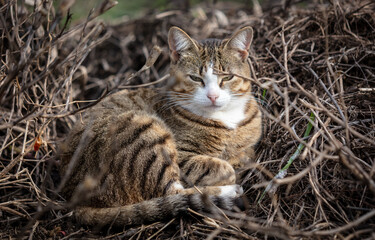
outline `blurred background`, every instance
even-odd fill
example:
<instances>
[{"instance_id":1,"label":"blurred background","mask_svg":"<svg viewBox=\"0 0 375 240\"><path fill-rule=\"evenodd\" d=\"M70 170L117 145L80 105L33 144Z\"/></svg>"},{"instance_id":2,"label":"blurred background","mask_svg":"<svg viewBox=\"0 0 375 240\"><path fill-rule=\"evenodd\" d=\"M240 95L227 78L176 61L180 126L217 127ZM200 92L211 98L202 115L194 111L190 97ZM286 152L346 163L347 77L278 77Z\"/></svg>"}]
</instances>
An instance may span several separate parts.
<instances>
[{"instance_id":1,"label":"blurred background","mask_svg":"<svg viewBox=\"0 0 375 240\"><path fill-rule=\"evenodd\" d=\"M254 6L259 5L266 9L279 5L287 5L291 3L291 0L205 0L135 0L118 0L118 4L100 17L102 19L109 21L117 21L127 19L131 19L139 17L155 11L162 11L176 9L186 11L197 5L203 5L208 7L216 5L225 6L229 8L238 7L240 6L246 9L253 9ZM84 1L76 1L71 10L73 21L78 21L85 18L90 10L98 6L103 1L99 0L88 0ZM310 0L300 1L302 0L292 1L302 6L308 2L314 2Z\"/></svg>"}]
</instances>

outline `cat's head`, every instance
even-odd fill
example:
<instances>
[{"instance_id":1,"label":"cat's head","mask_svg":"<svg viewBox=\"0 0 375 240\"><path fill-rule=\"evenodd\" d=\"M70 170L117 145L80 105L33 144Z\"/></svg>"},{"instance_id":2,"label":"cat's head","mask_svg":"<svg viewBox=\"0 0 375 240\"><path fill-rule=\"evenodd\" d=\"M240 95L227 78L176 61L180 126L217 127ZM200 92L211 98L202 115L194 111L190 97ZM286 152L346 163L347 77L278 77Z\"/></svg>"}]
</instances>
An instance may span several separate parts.
<instances>
[{"instance_id":1,"label":"cat's head","mask_svg":"<svg viewBox=\"0 0 375 240\"><path fill-rule=\"evenodd\" d=\"M251 27L245 27L234 33L230 38L222 40L216 39L207 39L199 42L193 39L186 33L178 27L172 27L169 31L168 39L170 51L171 63L170 73L175 80L170 89L171 96L176 103L182 107L196 114L209 117L210 114L220 111L225 112L236 107L243 106L249 100L251 89L251 85L249 81L233 75L222 75L218 72L232 73L241 76L250 77L250 71L247 61L249 50L253 35L253 31Z\"/></svg>"}]
</instances>

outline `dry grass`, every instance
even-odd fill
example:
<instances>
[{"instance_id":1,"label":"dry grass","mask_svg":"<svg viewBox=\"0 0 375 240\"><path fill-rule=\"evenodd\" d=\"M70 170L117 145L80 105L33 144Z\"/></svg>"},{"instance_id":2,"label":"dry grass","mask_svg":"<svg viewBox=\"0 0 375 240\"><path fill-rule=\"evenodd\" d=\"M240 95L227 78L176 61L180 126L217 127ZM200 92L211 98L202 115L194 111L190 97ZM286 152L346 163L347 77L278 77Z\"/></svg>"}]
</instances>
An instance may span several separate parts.
<instances>
[{"instance_id":1,"label":"dry grass","mask_svg":"<svg viewBox=\"0 0 375 240\"><path fill-rule=\"evenodd\" d=\"M0 56L0 238L22 237L31 239L87 237L146 239L150 238L211 239L246 238L302 238L371 239L375 238L375 34L375 2L368 1L335 0L318 4L310 2L305 8L293 3L286 8L278 6L260 11L255 15L245 9L220 6L216 8L194 8L190 12L170 11L110 26L92 20L112 4L108 0L103 7L93 12L86 22L68 29L62 20L67 13L64 5L55 12L50 2L33 7L12 1L0 0ZM242 173L248 204L245 213L227 213L228 218L221 216L201 217L196 212L189 218L174 219L167 223L158 223L121 229L103 229L95 233L85 227L76 226L66 202L58 193L59 179L56 169L56 147L82 111L95 104L95 100L130 84L146 84L166 76L168 69L167 31L171 25L179 25L197 39L226 36L236 29L246 25L254 26L255 36L249 61L253 70L251 78L255 93L263 107L265 135L257 150L257 160ZM160 45L163 51L154 65L128 80L131 75L141 69L154 45ZM284 179L273 179L302 142L305 147L290 167ZM315 116L312 132L303 138L312 112ZM271 181L275 188L257 203L265 188Z\"/></svg>"}]
</instances>

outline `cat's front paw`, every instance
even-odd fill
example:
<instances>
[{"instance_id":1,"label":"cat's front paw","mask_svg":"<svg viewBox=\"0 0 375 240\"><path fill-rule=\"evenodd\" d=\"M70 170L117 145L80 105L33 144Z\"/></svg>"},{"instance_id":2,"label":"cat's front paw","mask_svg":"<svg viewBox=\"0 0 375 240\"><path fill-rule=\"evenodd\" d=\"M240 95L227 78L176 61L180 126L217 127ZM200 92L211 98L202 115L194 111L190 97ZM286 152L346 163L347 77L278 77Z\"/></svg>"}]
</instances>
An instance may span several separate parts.
<instances>
[{"instance_id":1,"label":"cat's front paw","mask_svg":"<svg viewBox=\"0 0 375 240\"><path fill-rule=\"evenodd\" d=\"M250 148L243 152L242 152L235 157L229 159L228 162L235 170L240 170L244 169L253 161L254 157L255 154L253 149L251 148Z\"/></svg>"},{"instance_id":2,"label":"cat's front paw","mask_svg":"<svg viewBox=\"0 0 375 240\"><path fill-rule=\"evenodd\" d=\"M232 185L220 186L221 191L222 192L218 195L225 198L235 198L241 196L243 193L243 189L240 185L234 184L236 185Z\"/></svg>"}]
</instances>

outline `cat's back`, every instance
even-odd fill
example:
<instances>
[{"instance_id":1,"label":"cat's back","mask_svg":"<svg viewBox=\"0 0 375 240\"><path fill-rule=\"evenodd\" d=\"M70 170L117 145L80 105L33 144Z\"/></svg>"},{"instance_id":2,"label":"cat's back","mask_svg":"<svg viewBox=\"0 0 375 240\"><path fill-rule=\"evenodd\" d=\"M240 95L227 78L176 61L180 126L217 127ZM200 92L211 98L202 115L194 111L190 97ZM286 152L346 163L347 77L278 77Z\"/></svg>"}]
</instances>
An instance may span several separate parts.
<instances>
[{"instance_id":1,"label":"cat's back","mask_svg":"<svg viewBox=\"0 0 375 240\"><path fill-rule=\"evenodd\" d=\"M145 136L149 141L158 141L160 137L171 138L171 135L161 119L157 117L152 107L153 102L157 95L156 91L152 89L138 89L134 90L124 90L106 97L100 102L85 112L82 117L77 119L77 121L64 142L60 144L61 166L61 170L68 178L63 191L68 198L77 190L77 185L94 179L87 179L87 176L93 176L103 182L94 184L100 186L105 181L114 184L125 174L120 174L122 166L127 166L122 159L128 155L134 153L142 155L142 151L147 150L146 146L138 150L139 146L138 141L141 134ZM119 202L126 197L131 200L133 198L122 192L122 196L115 197ZM109 199L96 199L102 206L105 202L109 203ZM160 134L155 135L147 133L151 130ZM117 167L117 174L114 170L113 166ZM117 193L111 193L113 196Z\"/></svg>"},{"instance_id":2,"label":"cat's back","mask_svg":"<svg viewBox=\"0 0 375 240\"><path fill-rule=\"evenodd\" d=\"M127 125L127 119L129 119L136 114L140 116L155 115L155 113L152 107L152 103L157 94L155 90L143 88L144 89L128 90L123 90L105 97L102 101L90 108L81 115L70 132L65 143L69 143L68 147L63 143L60 147L63 155L70 155L65 159L69 160L76 149L82 138L87 138L93 135L103 138L103 142L107 142L112 136L104 136L103 133L120 132L126 129ZM101 149L105 149L103 145ZM67 164L63 161L63 165Z\"/></svg>"}]
</instances>

